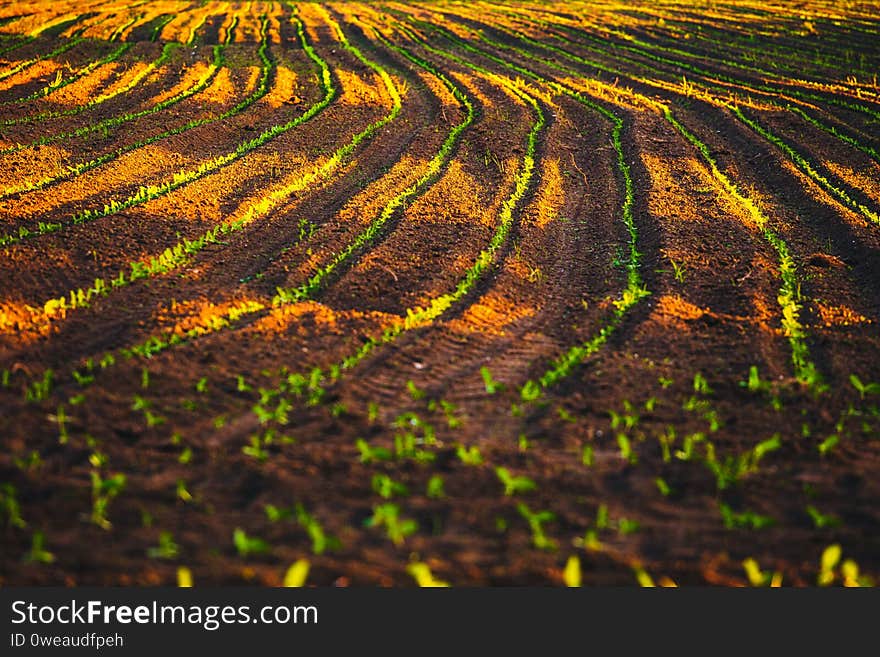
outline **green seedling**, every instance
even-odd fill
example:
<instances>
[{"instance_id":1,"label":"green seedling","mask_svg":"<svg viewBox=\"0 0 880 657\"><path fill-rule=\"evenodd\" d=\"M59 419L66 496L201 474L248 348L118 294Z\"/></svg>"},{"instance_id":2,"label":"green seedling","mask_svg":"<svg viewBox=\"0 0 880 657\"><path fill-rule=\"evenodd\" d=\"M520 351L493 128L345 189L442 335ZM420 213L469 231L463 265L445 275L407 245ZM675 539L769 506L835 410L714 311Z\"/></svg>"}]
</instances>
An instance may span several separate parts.
<instances>
[{"instance_id":1,"label":"green seedling","mask_svg":"<svg viewBox=\"0 0 880 657\"><path fill-rule=\"evenodd\" d=\"M383 474L375 474L372 479L372 487L375 492L385 499L389 499L395 496L407 496L409 492L406 486L402 483L396 482L387 475Z\"/></svg>"},{"instance_id":2,"label":"green seedling","mask_svg":"<svg viewBox=\"0 0 880 657\"><path fill-rule=\"evenodd\" d=\"M674 382L674 380L670 378L664 377L658 377L658 381L662 389L666 389L671 386Z\"/></svg>"},{"instance_id":3,"label":"green seedling","mask_svg":"<svg viewBox=\"0 0 880 657\"><path fill-rule=\"evenodd\" d=\"M25 457L14 456L12 460L14 465L23 472L30 472L38 470L43 466L43 460L39 452L35 450L31 450Z\"/></svg>"},{"instance_id":4,"label":"green seedling","mask_svg":"<svg viewBox=\"0 0 880 657\"><path fill-rule=\"evenodd\" d=\"M92 506L91 522L106 530L111 529L111 523L107 517L107 513L110 502L122 492L126 483L126 477L120 473L103 479L98 471L93 470L91 474L92 484Z\"/></svg>"},{"instance_id":5,"label":"green seedling","mask_svg":"<svg viewBox=\"0 0 880 657\"><path fill-rule=\"evenodd\" d=\"M179 547L173 539L172 533L165 531L161 531L159 537L157 547L148 548L147 553L148 557L156 559L176 559L179 554Z\"/></svg>"},{"instance_id":6,"label":"green seedling","mask_svg":"<svg viewBox=\"0 0 880 657\"><path fill-rule=\"evenodd\" d=\"M58 426L58 440L59 444L67 444L69 440L69 435L67 425L69 419L66 414L65 408L63 404L60 404L57 409L56 414L47 416L50 420L55 422Z\"/></svg>"},{"instance_id":7,"label":"green seedling","mask_svg":"<svg viewBox=\"0 0 880 657\"><path fill-rule=\"evenodd\" d=\"M270 430L262 434L254 434L249 437L249 444L242 447L242 453L255 459L261 462L265 462L269 458L269 453L265 448L266 445L271 444L271 439L274 434Z\"/></svg>"},{"instance_id":8,"label":"green seedling","mask_svg":"<svg viewBox=\"0 0 880 657\"><path fill-rule=\"evenodd\" d=\"M809 505L805 509L813 521L816 528L819 529L831 528L839 526L841 522L839 518L831 514L822 514L815 506Z\"/></svg>"},{"instance_id":9,"label":"green seedling","mask_svg":"<svg viewBox=\"0 0 880 657\"><path fill-rule=\"evenodd\" d=\"M588 444L582 447L581 456L581 462L584 466L588 467L592 467L594 463L594 450L593 446Z\"/></svg>"},{"instance_id":10,"label":"green seedling","mask_svg":"<svg viewBox=\"0 0 880 657\"><path fill-rule=\"evenodd\" d=\"M269 521L274 523L294 518L292 509L279 507L272 504L266 504L264 507L264 511Z\"/></svg>"},{"instance_id":11,"label":"green seedling","mask_svg":"<svg viewBox=\"0 0 880 657\"><path fill-rule=\"evenodd\" d=\"M556 409L558 415L561 420L568 423L573 423L577 422L577 418L568 412L565 408L561 406L557 406Z\"/></svg>"},{"instance_id":12,"label":"green seedling","mask_svg":"<svg viewBox=\"0 0 880 657\"><path fill-rule=\"evenodd\" d=\"M706 396L711 395L713 392L706 379L699 371L694 377L693 384L693 389L695 393Z\"/></svg>"},{"instance_id":13,"label":"green seedling","mask_svg":"<svg viewBox=\"0 0 880 657\"><path fill-rule=\"evenodd\" d=\"M150 408L151 404L148 400L138 395L134 395L134 400L132 404L131 409L135 411L144 411Z\"/></svg>"},{"instance_id":14,"label":"green seedling","mask_svg":"<svg viewBox=\"0 0 880 657\"><path fill-rule=\"evenodd\" d=\"M755 393L769 390L770 384L767 382L761 380L757 366L751 365L749 372L749 376L747 381L741 381L740 386L745 387L751 392Z\"/></svg>"},{"instance_id":15,"label":"green seedling","mask_svg":"<svg viewBox=\"0 0 880 657\"><path fill-rule=\"evenodd\" d=\"M413 562L408 565L406 570L415 580L419 587L428 588L450 587L447 582L435 578L427 564L419 562Z\"/></svg>"},{"instance_id":16,"label":"green seedling","mask_svg":"<svg viewBox=\"0 0 880 657\"><path fill-rule=\"evenodd\" d=\"M422 390L416 386L416 385L412 380L408 380L406 386L408 391L410 395L413 400L418 401L424 398L426 393Z\"/></svg>"},{"instance_id":17,"label":"green seedling","mask_svg":"<svg viewBox=\"0 0 880 657\"><path fill-rule=\"evenodd\" d=\"M193 453L191 448L187 446L184 449L178 457L178 462L182 464L182 465L186 465L190 463L192 459Z\"/></svg>"},{"instance_id":18,"label":"green seedling","mask_svg":"<svg viewBox=\"0 0 880 657\"><path fill-rule=\"evenodd\" d=\"M483 462L483 458L478 447L474 445L469 447L460 444L456 448L456 454L461 461L466 465L473 466L480 466Z\"/></svg>"},{"instance_id":19,"label":"green seedling","mask_svg":"<svg viewBox=\"0 0 880 657\"><path fill-rule=\"evenodd\" d=\"M644 588L652 588L657 587L652 578L649 574L642 566L636 565L633 568L633 572L639 585Z\"/></svg>"},{"instance_id":20,"label":"green seedling","mask_svg":"<svg viewBox=\"0 0 880 657\"><path fill-rule=\"evenodd\" d=\"M543 391L539 383L529 379L520 390L520 397L523 402L527 403L535 401L542 397Z\"/></svg>"},{"instance_id":21,"label":"green seedling","mask_svg":"<svg viewBox=\"0 0 880 657\"><path fill-rule=\"evenodd\" d=\"M141 373L141 388L145 390L149 388L150 384L150 373L147 367L143 367Z\"/></svg>"},{"instance_id":22,"label":"green seedling","mask_svg":"<svg viewBox=\"0 0 880 657\"><path fill-rule=\"evenodd\" d=\"M406 537L414 533L418 530L418 523L412 519L402 519L400 516L400 510L398 506L392 503L388 503L375 506L373 516L366 521L367 526L374 527L379 527L384 526L388 537L395 545L399 546L403 544Z\"/></svg>"},{"instance_id":23,"label":"green seedling","mask_svg":"<svg viewBox=\"0 0 880 657\"><path fill-rule=\"evenodd\" d=\"M379 416L379 406L374 402L370 402L368 405L368 421L372 424L378 420Z\"/></svg>"},{"instance_id":24,"label":"green seedling","mask_svg":"<svg viewBox=\"0 0 880 657\"><path fill-rule=\"evenodd\" d=\"M49 564L55 562L55 556L50 552L45 549L45 537L43 532L37 531L32 535L32 543L29 552L25 557L25 561L31 563Z\"/></svg>"},{"instance_id":25,"label":"green seedling","mask_svg":"<svg viewBox=\"0 0 880 657\"><path fill-rule=\"evenodd\" d=\"M432 499L441 499L446 496L444 488L444 481L441 475L433 475L429 480L426 489L426 496Z\"/></svg>"},{"instance_id":26,"label":"green seedling","mask_svg":"<svg viewBox=\"0 0 880 657\"><path fill-rule=\"evenodd\" d=\"M21 516L20 507L17 497L17 492L14 486L9 483L5 483L0 486L0 509L5 517L7 526L18 528L24 528L27 524Z\"/></svg>"},{"instance_id":27,"label":"green seedling","mask_svg":"<svg viewBox=\"0 0 880 657\"><path fill-rule=\"evenodd\" d=\"M864 400L867 395L875 395L880 394L880 383L864 383L854 374L849 377L850 382L859 393L862 400Z\"/></svg>"},{"instance_id":28,"label":"green seedling","mask_svg":"<svg viewBox=\"0 0 880 657\"><path fill-rule=\"evenodd\" d=\"M329 549L334 550L340 547L339 540L328 534L314 517L308 513L303 505L297 504L295 509L297 521L306 531L312 542L312 552L316 555L320 555Z\"/></svg>"},{"instance_id":29,"label":"green seedling","mask_svg":"<svg viewBox=\"0 0 880 657\"><path fill-rule=\"evenodd\" d=\"M821 456L826 456L832 452L836 448L839 443L840 439L837 434L833 434L818 444L817 448Z\"/></svg>"},{"instance_id":30,"label":"green seedling","mask_svg":"<svg viewBox=\"0 0 880 657\"><path fill-rule=\"evenodd\" d=\"M535 548L543 550L552 550L556 548L556 543L552 539L548 538L545 532L544 524L555 520L555 514L546 510L532 512L528 506L523 503L518 503L516 508L520 514L528 523L532 533L532 541Z\"/></svg>"},{"instance_id":31,"label":"green seedling","mask_svg":"<svg viewBox=\"0 0 880 657\"><path fill-rule=\"evenodd\" d=\"M245 558L252 555L258 555L267 553L270 549L269 543L259 538L253 537L249 537L244 530L240 528L236 528L233 533L233 543L239 555Z\"/></svg>"},{"instance_id":32,"label":"green seedling","mask_svg":"<svg viewBox=\"0 0 880 657\"><path fill-rule=\"evenodd\" d=\"M496 394L504 389L504 385L494 380L489 369L485 366L480 367L480 372L487 394Z\"/></svg>"},{"instance_id":33,"label":"green seedling","mask_svg":"<svg viewBox=\"0 0 880 657\"><path fill-rule=\"evenodd\" d=\"M180 479L176 482L176 486L175 490L177 498L186 503L192 502L194 498L188 489L185 480Z\"/></svg>"},{"instance_id":34,"label":"green seedling","mask_svg":"<svg viewBox=\"0 0 880 657\"><path fill-rule=\"evenodd\" d=\"M26 389L25 398L27 402L37 402L42 401L48 398L51 392L54 378L54 373L52 369L47 369L43 374L43 379L34 382Z\"/></svg>"},{"instance_id":35,"label":"green seedling","mask_svg":"<svg viewBox=\"0 0 880 657\"><path fill-rule=\"evenodd\" d=\"M730 529L752 529L757 530L773 526L775 522L772 518L758 514L752 511L736 512L729 506L719 501L719 508L725 528Z\"/></svg>"},{"instance_id":36,"label":"green seedling","mask_svg":"<svg viewBox=\"0 0 880 657\"><path fill-rule=\"evenodd\" d=\"M685 275L686 267L683 262L677 262L670 258L670 263L673 269L674 278L677 282L681 283L685 283Z\"/></svg>"},{"instance_id":37,"label":"green seedling","mask_svg":"<svg viewBox=\"0 0 880 657\"><path fill-rule=\"evenodd\" d=\"M617 433L617 441L619 448L621 458L634 466L639 460L632 447L631 441L627 435L623 433Z\"/></svg>"},{"instance_id":38,"label":"green seedling","mask_svg":"<svg viewBox=\"0 0 880 657\"><path fill-rule=\"evenodd\" d=\"M462 425L462 420L457 417L456 414L457 409L455 405L450 402L441 399L440 404L442 409L449 429L459 429Z\"/></svg>"},{"instance_id":39,"label":"green seedling","mask_svg":"<svg viewBox=\"0 0 880 657\"><path fill-rule=\"evenodd\" d=\"M391 451L383 447L373 447L366 441L362 439L357 439L355 444L360 454L360 461L363 463L370 463L380 461L387 461L392 459L392 455Z\"/></svg>"},{"instance_id":40,"label":"green seedling","mask_svg":"<svg viewBox=\"0 0 880 657\"><path fill-rule=\"evenodd\" d=\"M237 375L236 380L236 390L239 392L247 392L252 390L252 387L246 383L246 381L243 375Z\"/></svg>"},{"instance_id":41,"label":"green seedling","mask_svg":"<svg viewBox=\"0 0 880 657\"><path fill-rule=\"evenodd\" d=\"M510 474L509 470L503 467L497 467L495 471L498 478L504 486L504 496L510 496L535 490L537 486L534 481L524 476L514 476Z\"/></svg>"},{"instance_id":42,"label":"green seedling","mask_svg":"<svg viewBox=\"0 0 880 657\"><path fill-rule=\"evenodd\" d=\"M201 377L195 385L195 388L198 393L203 394L207 392L208 381L207 377Z\"/></svg>"},{"instance_id":43,"label":"green seedling","mask_svg":"<svg viewBox=\"0 0 880 657\"><path fill-rule=\"evenodd\" d=\"M78 370L74 370L71 374L74 379L78 385L84 387L94 382L95 377L90 374L81 374Z\"/></svg>"},{"instance_id":44,"label":"green seedling","mask_svg":"<svg viewBox=\"0 0 880 657\"><path fill-rule=\"evenodd\" d=\"M660 493L665 497L667 497L671 494L672 490L668 483L661 477L657 477L655 480L655 483Z\"/></svg>"}]
</instances>

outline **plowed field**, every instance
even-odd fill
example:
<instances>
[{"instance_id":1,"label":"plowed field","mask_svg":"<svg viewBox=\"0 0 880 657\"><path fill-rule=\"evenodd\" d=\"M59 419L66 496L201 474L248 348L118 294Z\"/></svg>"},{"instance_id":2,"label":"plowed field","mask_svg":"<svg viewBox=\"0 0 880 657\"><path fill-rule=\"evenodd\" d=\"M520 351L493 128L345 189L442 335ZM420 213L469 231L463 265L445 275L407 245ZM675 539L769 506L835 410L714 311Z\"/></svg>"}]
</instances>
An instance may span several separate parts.
<instances>
[{"instance_id":1,"label":"plowed field","mask_svg":"<svg viewBox=\"0 0 880 657\"><path fill-rule=\"evenodd\" d=\"M867 585L880 577L880 7L873 2L428 2L324 3L64 0L0 3L0 584L193 584L422 585Z\"/></svg>"}]
</instances>

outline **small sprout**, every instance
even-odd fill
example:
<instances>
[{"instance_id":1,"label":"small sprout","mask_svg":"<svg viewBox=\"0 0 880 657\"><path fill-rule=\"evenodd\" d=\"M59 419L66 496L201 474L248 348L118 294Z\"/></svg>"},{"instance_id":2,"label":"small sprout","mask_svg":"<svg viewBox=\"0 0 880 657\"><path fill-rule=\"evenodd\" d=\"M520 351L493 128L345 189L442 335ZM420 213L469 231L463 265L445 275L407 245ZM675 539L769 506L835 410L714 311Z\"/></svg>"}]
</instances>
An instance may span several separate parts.
<instances>
[{"instance_id":1,"label":"small sprout","mask_svg":"<svg viewBox=\"0 0 880 657\"><path fill-rule=\"evenodd\" d=\"M426 588L436 588L449 587L449 583L435 578L427 564L419 562L412 562L407 567L407 571L416 581L419 587Z\"/></svg>"},{"instance_id":2,"label":"small sprout","mask_svg":"<svg viewBox=\"0 0 880 657\"><path fill-rule=\"evenodd\" d=\"M853 373L849 378L850 382L857 391L859 392L861 399L865 399L866 395L873 395L880 394L880 383L864 383Z\"/></svg>"},{"instance_id":3,"label":"small sprout","mask_svg":"<svg viewBox=\"0 0 880 657\"><path fill-rule=\"evenodd\" d=\"M180 588L191 588L193 584L192 574L189 568L185 567L179 567L177 570L177 586Z\"/></svg>"},{"instance_id":4,"label":"small sprout","mask_svg":"<svg viewBox=\"0 0 880 657\"><path fill-rule=\"evenodd\" d=\"M166 422L166 418L158 414L153 413L149 410L145 410L144 414L147 425L150 428L162 425Z\"/></svg>"},{"instance_id":5,"label":"small sprout","mask_svg":"<svg viewBox=\"0 0 880 657\"><path fill-rule=\"evenodd\" d=\"M727 529L749 528L757 530L769 527L776 523L772 518L758 514L752 511L736 512L729 506L723 503L719 502L719 510L722 516L723 523Z\"/></svg>"},{"instance_id":6,"label":"small sprout","mask_svg":"<svg viewBox=\"0 0 880 657\"><path fill-rule=\"evenodd\" d=\"M512 476L507 468L501 467L497 467L495 471L498 478L504 486L504 496L510 496L535 490L537 486L534 481L524 476Z\"/></svg>"},{"instance_id":7,"label":"small sprout","mask_svg":"<svg viewBox=\"0 0 880 657\"><path fill-rule=\"evenodd\" d=\"M412 519L400 519L400 508L392 503L387 503L381 505L375 506L373 516L366 521L367 526L378 527L385 526L388 538L396 545L402 545L406 537L414 533L418 530L418 523Z\"/></svg>"},{"instance_id":8,"label":"small sprout","mask_svg":"<svg viewBox=\"0 0 880 657\"><path fill-rule=\"evenodd\" d=\"M244 530L240 528L235 528L233 535L233 543L239 555L243 557L247 557L253 555L265 554L270 548L267 542L259 538L253 537L249 537Z\"/></svg>"},{"instance_id":9,"label":"small sprout","mask_svg":"<svg viewBox=\"0 0 880 657\"><path fill-rule=\"evenodd\" d=\"M192 456L192 449L189 447L185 447L181 454L179 455L178 459L179 463L185 465L191 462Z\"/></svg>"},{"instance_id":10,"label":"small sprout","mask_svg":"<svg viewBox=\"0 0 880 657\"><path fill-rule=\"evenodd\" d=\"M360 453L360 461L363 463L370 463L376 461L386 461L391 459L392 455L391 451L383 447L372 447L364 439L358 439L355 444Z\"/></svg>"},{"instance_id":11,"label":"small sprout","mask_svg":"<svg viewBox=\"0 0 880 657\"><path fill-rule=\"evenodd\" d=\"M266 504L264 507L264 511L269 521L273 523L293 518L293 513L291 509L278 507L272 504Z\"/></svg>"},{"instance_id":12,"label":"small sprout","mask_svg":"<svg viewBox=\"0 0 880 657\"><path fill-rule=\"evenodd\" d=\"M658 381L663 389L667 389L669 387L674 383L673 379L665 377L658 377Z\"/></svg>"},{"instance_id":13,"label":"small sprout","mask_svg":"<svg viewBox=\"0 0 880 657\"><path fill-rule=\"evenodd\" d=\"M665 497L668 497L672 492L670 487L666 481L662 477L657 477L655 480L656 485L661 494Z\"/></svg>"},{"instance_id":14,"label":"small sprout","mask_svg":"<svg viewBox=\"0 0 880 657\"><path fill-rule=\"evenodd\" d=\"M106 530L110 529L111 524L106 515L110 502L121 493L125 486L126 482L126 477L120 473L103 480L101 476L98 472L93 470L91 473L92 483L92 495L93 505L91 519L93 523Z\"/></svg>"},{"instance_id":15,"label":"small sprout","mask_svg":"<svg viewBox=\"0 0 880 657\"><path fill-rule=\"evenodd\" d=\"M617 522L619 534L623 536L639 531L640 525L637 521L628 519L624 517L620 517Z\"/></svg>"},{"instance_id":16,"label":"small sprout","mask_svg":"<svg viewBox=\"0 0 880 657\"><path fill-rule=\"evenodd\" d=\"M149 388L150 384L150 373L147 367L143 367L141 373L141 388L145 390Z\"/></svg>"},{"instance_id":17,"label":"small sprout","mask_svg":"<svg viewBox=\"0 0 880 657\"><path fill-rule=\"evenodd\" d=\"M588 444L583 446L581 454L581 461L584 466L591 467L594 463L594 451L593 446Z\"/></svg>"},{"instance_id":18,"label":"small sprout","mask_svg":"<svg viewBox=\"0 0 880 657\"><path fill-rule=\"evenodd\" d=\"M11 483L5 483L0 486L0 509L6 517L7 526L19 528L23 528L27 525L20 513L20 506L16 497L16 489Z\"/></svg>"},{"instance_id":19,"label":"small sprout","mask_svg":"<svg viewBox=\"0 0 880 657\"><path fill-rule=\"evenodd\" d=\"M565 567L563 571L563 580L567 587L581 587L582 583L582 576L580 560L576 555L571 555L568 559Z\"/></svg>"},{"instance_id":20,"label":"small sprout","mask_svg":"<svg viewBox=\"0 0 880 657\"><path fill-rule=\"evenodd\" d=\"M372 479L372 487L375 492L385 499L389 499L395 496L406 496L410 493L405 485L395 481L385 474L375 474Z\"/></svg>"},{"instance_id":21,"label":"small sprout","mask_svg":"<svg viewBox=\"0 0 880 657\"><path fill-rule=\"evenodd\" d=\"M151 404L148 400L138 395L134 395L134 400L131 407L132 410L137 411L145 410L150 408Z\"/></svg>"},{"instance_id":22,"label":"small sprout","mask_svg":"<svg viewBox=\"0 0 880 657\"><path fill-rule=\"evenodd\" d=\"M45 549L45 537L43 532L38 531L33 534L31 547L28 553L25 557L25 562L34 563L49 564L55 562L55 556L50 552Z\"/></svg>"},{"instance_id":23,"label":"small sprout","mask_svg":"<svg viewBox=\"0 0 880 657\"><path fill-rule=\"evenodd\" d=\"M236 388L238 392L246 392L252 390L252 387L247 384L243 375L237 375L236 380Z\"/></svg>"},{"instance_id":24,"label":"small sprout","mask_svg":"<svg viewBox=\"0 0 880 657\"><path fill-rule=\"evenodd\" d=\"M485 365L480 368L480 373L483 380L485 389L488 394L496 394L504 389L504 385L494 380L489 370Z\"/></svg>"},{"instance_id":25,"label":"small sprout","mask_svg":"<svg viewBox=\"0 0 880 657\"><path fill-rule=\"evenodd\" d=\"M305 586L310 567L308 560L304 559L299 559L287 569L283 581L283 586L296 588Z\"/></svg>"},{"instance_id":26,"label":"small sprout","mask_svg":"<svg viewBox=\"0 0 880 657\"><path fill-rule=\"evenodd\" d=\"M825 456L829 454L839 443L839 435L833 434L818 444L817 448L821 456Z\"/></svg>"},{"instance_id":27,"label":"small sprout","mask_svg":"<svg viewBox=\"0 0 880 657\"><path fill-rule=\"evenodd\" d=\"M575 423L578 419L572 415L562 406L558 406L556 409L559 416L562 421L569 423Z\"/></svg>"},{"instance_id":28,"label":"small sprout","mask_svg":"<svg viewBox=\"0 0 880 657\"><path fill-rule=\"evenodd\" d=\"M693 384L693 388L695 393L706 396L711 395L713 392L706 379L699 371L694 377Z\"/></svg>"},{"instance_id":29,"label":"small sprout","mask_svg":"<svg viewBox=\"0 0 880 657\"><path fill-rule=\"evenodd\" d=\"M617 436L617 440L621 458L627 461L631 464L636 464L638 460L637 456L633 450L631 442L626 434L620 432Z\"/></svg>"},{"instance_id":30,"label":"small sprout","mask_svg":"<svg viewBox=\"0 0 880 657\"><path fill-rule=\"evenodd\" d=\"M644 568L638 565L636 565L632 568L639 586L647 588L654 588L656 585L651 577Z\"/></svg>"},{"instance_id":31,"label":"small sprout","mask_svg":"<svg viewBox=\"0 0 880 657\"><path fill-rule=\"evenodd\" d=\"M377 422L379 415L379 406L374 402L370 402L368 406L368 420L371 424Z\"/></svg>"},{"instance_id":32,"label":"small sprout","mask_svg":"<svg viewBox=\"0 0 880 657\"><path fill-rule=\"evenodd\" d=\"M159 537L158 546L149 548L146 552L150 558L161 559L176 559L179 553L179 547L175 542L171 533L166 531L161 531Z\"/></svg>"},{"instance_id":33,"label":"small sprout","mask_svg":"<svg viewBox=\"0 0 880 657\"><path fill-rule=\"evenodd\" d=\"M832 528L840 525L840 519L832 514L824 515L817 508L809 504L805 509L812 519L817 529Z\"/></svg>"},{"instance_id":34,"label":"small sprout","mask_svg":"<svg viewBox=\"0 0 880 657\"><path fill-rule=\"evenodd\" d=\"M197 382L195 386L196 391L202 394L206 393L207 391L208 380L207 377L201 377Z\"/></svg>"},{"instance_id":35,"label":"small sprout","mask_svg":"<svg viewBox=\"0 0 880 657\"><path fill-rule=\"evenodd\" d=\"M461 461L466 465L473 466L478 466L483 463L483 459L479 449L477 446L466 447L463 445L458 445L456 449L456 454Z\"/></svg>"},{"instance_id":36,"label":"small sprout","mask_svg":"<svg viewBox=\"0 0 880 657\"><path fill-rule=\"evenodd\" d=\"M520 391L520 395L523 402L531 402L535 401L541 397L543 393L539 384L532 380L528 380L523 386Z\"/></svg>"},{"instance_id":37,"label":"small sprout","mask_svg":"<svg viewBox=\"0 0 880 657\"><path fill-rule=\"evenodd\" d=\"M426 492L427 497L434 499L440 499L446 496L444 488L444 481L441 475L433 475L428 482Z\"/></svg>"},{"instance_id":38,"label":"small sprout","mask_svg":"<svg viewBox=\"0 0 880 657\"><path fill-rule=\"evenodd\" d=\"M297 503L295 512L296 511L297 522L305 529L312 542L312 552L316 555L321 555L328 549L337 549L340 544L338 539L326 533L322 526L313 516L308 513L303 505Z\"/></svg>"},{"instance_id":39,"label":"small sprout","mask_svg":"<svg viewBox=\"0 0 880 657\"><path fill-rule=\"evenodd\" d=\"M538 549L548 550L552 550L556 548L556 543L547 537L544 528L544 523L555 521L555 514L545 510L533 512L523 503L518 503L517 509L522 517L526 519L532 532L533 545Z\"/></svg>"},{"instance_id":40,"label":"small sprout","mask_svg":"<svg viewBox=\"0 0 880 657\"><path fill-rule=\"evenodd\" d=\"M191 493L187 489L186 483L183 479L179 479L176 484L176 497L186 503L193 501L193 497Z\"/></svg>"},{"instance_id":41,"label":"small sprout","mask_svg":"<svg viewBox=\"0 0 880 657\"><path fill-rule=\"evenodd\" d=\"M518 440L518 449L521 451L527 451L531 444L528 439L525 433L520 433Z\"/></svg>"},{"instance_id":42,"label":"small sprout","mask_svg":"<svg viewBox=\"0 0 880 657\"><path fill-rule=\"evenodd\" d=\"M416 385L412 380L408 380L406 386L408 391L410 395L413 400L418 401L425 397L425 392L416 386Z\"/></svg>"}]
</instances>

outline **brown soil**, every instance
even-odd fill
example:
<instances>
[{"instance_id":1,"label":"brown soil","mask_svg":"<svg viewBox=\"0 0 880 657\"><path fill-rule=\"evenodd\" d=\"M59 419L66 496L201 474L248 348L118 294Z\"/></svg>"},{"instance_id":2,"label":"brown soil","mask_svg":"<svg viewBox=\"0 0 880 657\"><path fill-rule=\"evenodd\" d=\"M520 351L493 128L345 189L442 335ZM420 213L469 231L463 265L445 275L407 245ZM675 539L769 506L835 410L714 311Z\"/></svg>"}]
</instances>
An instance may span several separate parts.
<instances>
[{"instance_id":1,"label":"brown soil","mask_svg":"<svg viewBox=\"0 0 880 657\"><path fill-rule=\"evenodd\" d=\"M375 4L301 4L295 17L288 6L217 3L176 18L152 41L159 0L116 42L94 40L129 20L122 14L95 24L88 43L1 80L0 121L67 109L110 90L160 55L164 38L182 42L169 61L128 92L80 112L2 127L0 150L149 108L198 81L235 14L238 19L221 68L203 92L115 127L1 155L0 188L43 178L196 120L225 112L253 94L259 80L259 25L266 11L272 66L266 95L233 116L167 137L32 192L0 193L2 235L59 222L61 229L16 239L0 256L0 584L174 584L178 567L190 568L196 584L279 584L292 562L310 561L309 584L411 586L408 565L418 560L451 585L562 585L565 563L577 556L585 585L638 583L748 585L747 558L782 585L816 586L822 553L836 543L850 564L833 569L832 583L867 583L880 577L880 393L880 219L880 106L865 75L853 77L843 62L856 58L860 72L880 62L880 23L859 17L859 31L825 19L818 4L809 22L779 8L737 13L582 3ZM81 224L72 219L234 152L243 143L311 111L324 95L318 68L298 42L297 19L337 90L331 102L304 122L165 195ZM46 301L75 293L242 216L253 219L169 268L56 312L46 312ZM68 70L85 66L129 40L126 56L39 100L16 102ZM0 73L58 48L68 24L2 55ZM808 167L736 117L727 94L753 98L742 110L804 159ZM536 386L574 346L593 347L553 385ZM29 18L1 23L0 51L41 24ZM334 262L335 269L296 303L279 303L278 289L298 289ZM464 292L429 322L421 314L464 282ZM779 300L787 280L797 286L795 325ZM232 539L238 528L266 543L250 554ZM395 208L368 241L348 250L387 207ZM631 236L624 211L630 202L638 279L629 278ZM470 102L474 120L446 150L447 137L466 117ZM793 349L816 368L817 379L805 381ZM660 111L664 106L703 147L700 151ZM388 123L347 149L353 137L388 115ZM650 293L626 306L628 282ZM45 21L63 13L63 3L45 3ZM617 148L633 182L628 198ZM504 467L523 490L504 489ZM51 560L31 548L42 536ZM509 231L494 239L509 211ZM781 242L795 268L780 261Z\"/></svg>"}]
</instances>

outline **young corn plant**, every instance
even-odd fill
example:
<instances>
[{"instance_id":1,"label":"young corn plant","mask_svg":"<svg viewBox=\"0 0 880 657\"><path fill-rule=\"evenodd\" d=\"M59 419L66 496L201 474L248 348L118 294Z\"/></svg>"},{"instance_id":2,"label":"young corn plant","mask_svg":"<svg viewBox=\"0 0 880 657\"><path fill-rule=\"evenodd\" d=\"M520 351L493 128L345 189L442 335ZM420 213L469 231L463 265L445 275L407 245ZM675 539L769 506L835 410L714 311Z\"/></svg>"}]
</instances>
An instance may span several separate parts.
<instances>
[{"instance_id":1,"label":"young corn plant","mask_svg":"<svg viewBox=\"0 0 880 657\"><path fill-rule=\"evenodd\" d=\"M403 545L406 537L414 533L418 530L418 524L415 519L400 518L400 508L396 505L391 503L374 506L373 514L366 522L367 526L374 527L385 527L386 533L389 539L397 546Z\"/></svg>"},{"instance_id":2,"label":"young corn plant","mask_svg":"<svg viewBox=\"0 0 880 657\"><path fill-rule=\"evenodd\" d=\"M556 516L552 512L545 510L534 512L524 503L518 503L516 508L520 514L527 522L532 533L532 542L535 548L542 550L552 550L556 549L556 542L548 537L544 528L545 523L553 522Z\"/></svg>"}]
</instances>

